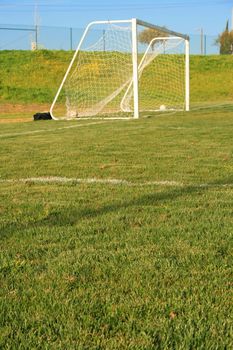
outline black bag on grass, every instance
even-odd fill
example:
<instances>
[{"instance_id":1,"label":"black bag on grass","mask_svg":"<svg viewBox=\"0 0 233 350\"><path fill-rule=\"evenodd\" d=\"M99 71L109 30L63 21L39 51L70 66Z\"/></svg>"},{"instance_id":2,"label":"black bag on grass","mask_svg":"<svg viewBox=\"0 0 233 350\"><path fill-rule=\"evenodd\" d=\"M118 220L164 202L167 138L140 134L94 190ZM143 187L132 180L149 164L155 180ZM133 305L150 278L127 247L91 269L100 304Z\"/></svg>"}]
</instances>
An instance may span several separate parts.
<instances>
[{"instance_id":1,"label":"black bag on grass","mask_svg":"<svg viewBox=\"0 0 233 350\"><path fill-rule=\"evenodd\" d=\"M40 112L33 115L34 121L43 120L51 120L52 118L50 112L44 112L40 113Z\"/></svg>"}]
</instances>

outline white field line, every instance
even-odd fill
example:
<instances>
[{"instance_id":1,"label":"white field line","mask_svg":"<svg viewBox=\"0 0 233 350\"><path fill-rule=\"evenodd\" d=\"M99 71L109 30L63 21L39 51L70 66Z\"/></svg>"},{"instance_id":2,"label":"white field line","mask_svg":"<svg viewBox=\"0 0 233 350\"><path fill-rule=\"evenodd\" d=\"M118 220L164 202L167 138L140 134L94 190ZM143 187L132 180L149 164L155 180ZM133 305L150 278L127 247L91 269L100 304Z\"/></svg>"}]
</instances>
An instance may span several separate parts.
<instances>
[{"instance_id":1,"label":"white field line","mask_svg":"<svg viewBox=\"0 0 233 350\"><path fill-rule=\"evenodd\" d=\"M101 121L97 122L82 124L73 124L68 126L51 129L43 129L31 131L22 132L20 133L4 134L0 135L0 138L10 137L28 135L40 133L58 131L56 130L61 130L73 128L78 128L92 125L103 124L109 122L105 120L106 121Z\"/></svg>"},{"instance_id":2,"label":"white field line","mask_svg":"<svg viewBox=\"0 0 233 350\"><path fill-rule=\"evenodd\" d=\"M74 128L78 128L83 127L94 125L109 123L111 121L135 121L133 118L129 119L123 118L125 119L121 119L117 118L119 119L102 120L95 122L83 124L76 124L68 126L51 129L43 129L18 133L16 133L0 134L0 138L4 138L21 136L37 134L41 133L45 133L62 130ZM198 130L201 128L191 127L187 127L159 126L153 126L154 129L158 129L167 130L171 129L172 130L192 130L196 129ZM218 129L221 127L212 127L208 129Z\"/></svg>"},{"instance_id":3,"label":"white field line","mask_svg":"<svg viewBox=\"0 0 233 350\"><path fill-rule=\"evenodd\" d=\"M0 183L46 183L56 183L65 184L70 183L75 184L98 184L115 185L138 186L156 185L161 186L183 186L183 184L179 182L171 181L161 181L139 182L133 182L122 179L109 179L87 178L72 178L52 176L50 177L36 177L16 179L0 179Z\"/></svg>"},{"instance_id":4,"label":"white field line","mask_svg":"<svg viewBox=\"0 0 233 350\"><path fill-rule=\"evenodd\" d=\"M87 178L71 178L63 177L51 176L49 177L36 177L16 179L0 179L0 184L14 184L21 183L25 184L29 183L36 184L70 184L68 183L77 184L94 184L113 185L117 186L121 185L129 187L144 186L154 186L175 187L179 187L181 188L191 186L189 187L208 188L233 188L233 183L225 184L207 184L209 183L201 184L185 184L181 182L173 181L155 181L137 182L133 182L122 179L109 179Z\"/></svg>"}]
</instances>

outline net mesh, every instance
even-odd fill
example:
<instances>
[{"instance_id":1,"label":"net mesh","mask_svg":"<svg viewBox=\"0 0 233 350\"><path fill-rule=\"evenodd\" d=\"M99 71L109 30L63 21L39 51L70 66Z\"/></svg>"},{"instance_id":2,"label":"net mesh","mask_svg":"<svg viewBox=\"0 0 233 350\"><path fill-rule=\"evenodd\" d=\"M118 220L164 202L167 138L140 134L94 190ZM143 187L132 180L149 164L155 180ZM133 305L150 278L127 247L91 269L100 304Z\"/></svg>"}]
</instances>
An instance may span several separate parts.
<instances>
[{"instance_id":1,"label":"net mesh","mask_svg":"<svg viewBox=\"0 0 233 350\"><path fill-rule=\"evenodd\" d=\"M67 77L62 89L62 93L57 104L58 108L60 104L60 115L64 115L68 118L92 117L100 115L104 116L121 115L120 102L128 85L132 78L132 39L131 26L124 26L109 25L97 30L93 29L88 33ZM84 45L90 43L88 47ZM65 109L61 107L65 104Z\"/></svg>"},{"instance_id":2,"label":"net mesh","mask_svg":"<svg viewBox=\"0 0 233 350\"><path fill-rule=\"evenodd\" d=\"M139 84L139 111L158 111L179 110L183 110L185 106L185 43L184 39L172 37L162 38L157 37L151 40L144 54L139 54L139 64L138 68ZM121 102L121 108L126 112L133 110L133 82L131 82L128 87L126 92Z\"/></svg>"},{"instance_id":3,"label":"net mesh","mask_svg":"<svg viewBox=\"0 0 233 350\"><path fill-rule=\"evenodd\" d=\"M108 23L101 26L96 24L87 33L63 85L53 111L57 118L67 119L91 117L132 117L134 112L133 93L133 66L132 43L132 28L131 23L119 25ZM138 63L139 111L160 111L184 109L185 93L185 67L184 40L179 38L155 38L146 44L138 44Z\"/></svg>"}]
</instances>

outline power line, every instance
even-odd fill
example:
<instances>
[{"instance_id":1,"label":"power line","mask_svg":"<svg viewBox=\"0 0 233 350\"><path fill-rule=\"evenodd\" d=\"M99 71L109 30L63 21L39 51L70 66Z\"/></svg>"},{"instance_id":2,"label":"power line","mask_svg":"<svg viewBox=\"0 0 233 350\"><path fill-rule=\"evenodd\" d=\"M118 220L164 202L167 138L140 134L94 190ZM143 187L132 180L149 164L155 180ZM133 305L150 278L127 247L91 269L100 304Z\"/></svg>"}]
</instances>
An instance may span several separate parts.
<instances>
[{"instance_id":1,"label":"power line","mask_svg":"<svg viewBox=\"0 0 233 350\"><path fill-rule=\"evenodd\" d=\"M54 0L50 3L41 1L39 5L41 11L55 11L57 12L64 11L68 12L76 10L81 11L87 11L94 10L92 11L114 10L128 10L132 9L137 10L150 10L160 8L160 9L165 8L194 7L199 6L200 7L206 6L221 5L232 4L232 0L228 0L222 1L218 0L212 1L193 1L188 3L183 1L175 2L161 2L150 4L137 5L135 3L123 5L104 5L99 4L97 5L89 4L81 5L83 4L66 3L62 3L63 1ZM27 8L34 7L34 1L29 1L25 2L20 2L20 4L15 2L10 2L4 3L0 5L1 8L12 8L21 7L17 12L21 12L26 11L22 8Z\"/></svg>"}]
</instances>

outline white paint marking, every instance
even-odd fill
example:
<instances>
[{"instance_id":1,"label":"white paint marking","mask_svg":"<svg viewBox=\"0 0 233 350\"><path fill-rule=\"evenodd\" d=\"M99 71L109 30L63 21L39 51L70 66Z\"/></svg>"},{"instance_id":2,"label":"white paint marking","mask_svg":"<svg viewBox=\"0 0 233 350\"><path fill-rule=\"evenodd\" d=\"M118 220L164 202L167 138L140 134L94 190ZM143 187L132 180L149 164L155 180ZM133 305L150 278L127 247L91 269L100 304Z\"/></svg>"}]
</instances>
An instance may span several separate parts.
<instances>
[{"instance_id":1,"label":"white paint marking","mask_svg":"<svg viewBox=\"0 0 233 350\"><path fill-rule=\"evenodd\" d=\"M183 186L183 183L172 181L164 181L136 182L132 182L122 179L109 179L87 178L72 178L52 176L50 177L36 177L17 179L0 179L0 183L55 183L59 183L64 184L68 183L85 184L104 184L115 185L138 186L154 186L152 185L159 186Z\"/></svg>"},{"instance_id":2,"label":"white paint marking","mask_svg":"<svg viewBox=\"0 0 233 350\"><path fill-rule=\"evenodd\" d=\"M49 132L54 131L67 129L74 128L82 127L92 125L103 124L108 122L106 121L99 121L101 122L97 122L82 124L78 124L62 127L57 128L53 129L43 129L31 131L24 132L20 133L4 134L0 135L0 138L20 136L29 135L38 133Z\"/></svg>"},{"instance_id":3,"label":"white paint marking","mask_svg":"<svg viewBox=\"0 0 233 350\"><path fill-rule=\"evenodd\" d=\"M209 188L233 188L233 183L225 184L207 184L209 183L201 184L185 184L181 182L173 181L159 181L137 182L133 182L122 179L109 179L87 178L71 178L63 177L51 176L49 177L36 177L16 179L0 179L0 183L7 183L12 184L19 183L28 184L26 183L39 184L70 184L68 183L77 184L91 184L118 185L122 185L130 187L143 186L153 186L174 187L186 187Z\"/></svg>"}]
</instances>

